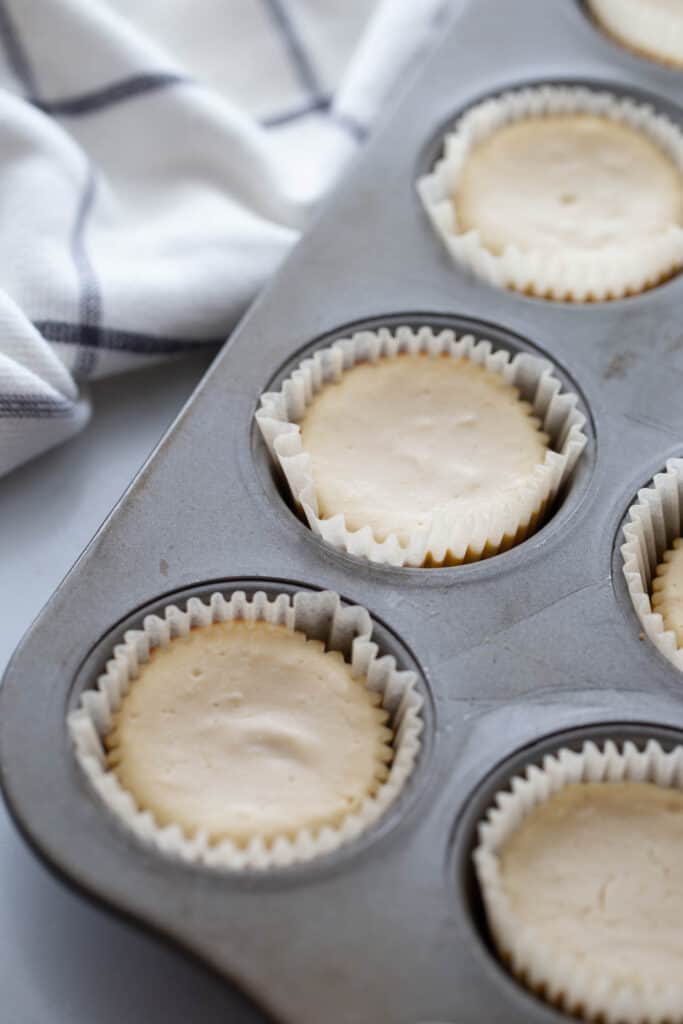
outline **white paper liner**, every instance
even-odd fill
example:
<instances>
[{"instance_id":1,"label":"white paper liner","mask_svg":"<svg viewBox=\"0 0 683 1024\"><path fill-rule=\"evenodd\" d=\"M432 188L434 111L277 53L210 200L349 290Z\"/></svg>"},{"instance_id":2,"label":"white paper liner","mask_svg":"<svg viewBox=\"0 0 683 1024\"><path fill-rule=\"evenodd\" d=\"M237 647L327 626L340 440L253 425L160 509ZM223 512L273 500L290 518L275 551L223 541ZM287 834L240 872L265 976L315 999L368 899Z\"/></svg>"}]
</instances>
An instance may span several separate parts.
<instances>
[{"instance_id":1,"label":"white paper liner","mask_svg":"<svg viewBox=\"0 0 683 1024\"><path fill-rule=\"evenodd\" d=\"M548 946L547 938L519 920L510 905L500 873L498 851L532 809L571 783L632 781L653 783L659 786L683 789L683 747L677 746L667 754L656 740L649 740L642 750L630 740L618 745L609 740L599 746L588 740L578 752L563 748L544 758L541 766L529 765L523 775L514 776L506 789L497 793L479 829L479 841L473 858L491 932L497 947L514 972L527 986L570 1013L579 1013L584 1019L605 1021L609 1024L676 1024L683 1021L683 978L674 978L665 986L643 977L633 986L621 984L607 976L599 960L582 960L567 951Z\"/></svg>"},{"instance_id":2,"label":"white paper liner","mask_svg":"<svg viewBox=\"0 0 683 1024\"><path fill-rule=\"evenodd\" d=\"M625 543L621 547L624 575L634 608L644 631L657 648L678 670L683 672L683 649L677 647L675 632L665 629L662 615L653 611L651 600L651 590L657 566L662 560L662 556L676 538L683 536L683 459L674 458L667 461L665 472L655 475L652 485L639 491L637 502L628 509L628 521L624 528Z\"/></svg>"},{"instance_id":3,"label":"white paper liner","mask_svg":"<svg viewBox=\"0 0 683 1024\"><path fill-rule=\"evenodd\" d=\"M416 330L404 325L394 330L362 331L322 349L303 361L277 392L263 393L256 419L273 459L281 468L297 506L301 508L312 531L325 542L352 555L395 566L421 567L463 563L489 556L517 543L533 532L574 469L587 440L582 428L586 419L577 407L578 397L562 390L549 362L523 352L512 357L505 349L494 350L491 342L468 335L458 338L452 330L434 331L427 325ZM319 391L329 382L336 381L356 363L395 357L402 353L424 353L462 358L500 375L519 390L522 399L528 401L550 439L551 448L516 501L491 508L487 514L461 515L457 518L446 509L435 510L430 524L413 531L406 545L394 533L382 541L376 539L369 525L353 532L347 526L343 513L329 518L320 518L310 455L303 449L298 422Z\"/></svg>"},{"instance_id":4,"label":"white paper liner","mask_svg":"<svg viewBox=\"0 0 683 1024\"><path fill-rule=\"evenodd\" d=\"M145 617L142 629L126 631L123 642L116 645L96 688L83 693L80 706L67 716L77 760L104 803L134 835L163 854L219 869L262 869L292 865L328 853L353 840L378 820L395 800L412 772L420 747L423 724L416 672L397 669L393 656L380 656L378 646L372 642L372 619L362 606L344 606L333 592L299 592L293 595L281 594L272 600L262 591L249 598L239 590L227 597L215 592L207 604L197 597L189 598L185 611L172 604L164 609L163 618L153 614ZM150 812L141 810L108 767L103 740L112 727L112 718L153 647L166 647L174 637L187 635L192 628L230 620L264 621L302 632L310 638L324 641L327 648L341 651L351 666L354 678L366 678L368 688L382 694L381 707L390 713L388 724L394 732L392 744L394 754L386 781L338 826L301 831L293 838L282 836L269 843L257 836L244 848L227 839L213 844L201 831L190 839L177 824L161 828Z\"/></svg>"},{"instance_id":5,"label":"white paper liner","mask_svg":"<svg viewBox=\"0 0 683 1024\"><path fill-rule=\"evenodd\" d=\"M433 225L456 262L470 268L491 284L544 298L578 301L613 299L640 292L669 276L683 265L683 227L672 225L660 235L643 241L637 249L611 246L594 253L524 251L509 244L499 256L483 246L477 229L460 234L453 199L465 162L474 146L491 136L507 124L530 117L559 114L585 113L607 117L643 132L668 155L683 175L683 133L667 117L655 113L652 107L606 92L577 87L547 85L508 92L480 103L465 113L444 140L444 156L438 160L432 171L418 180L417 189Z\"/></svg>"},{"instance_id":6,"label":"white paper liner","mask_svg":"<svg viewBox=\"0 0 683 1024\"><path fill-rule=\"evenodd\" d=\"M652 60L683 66L683 18L676 16L664 7L641 0L587 0L587 5L599 26L606 30L617 42Z\"/></svg>"}]
</instances>

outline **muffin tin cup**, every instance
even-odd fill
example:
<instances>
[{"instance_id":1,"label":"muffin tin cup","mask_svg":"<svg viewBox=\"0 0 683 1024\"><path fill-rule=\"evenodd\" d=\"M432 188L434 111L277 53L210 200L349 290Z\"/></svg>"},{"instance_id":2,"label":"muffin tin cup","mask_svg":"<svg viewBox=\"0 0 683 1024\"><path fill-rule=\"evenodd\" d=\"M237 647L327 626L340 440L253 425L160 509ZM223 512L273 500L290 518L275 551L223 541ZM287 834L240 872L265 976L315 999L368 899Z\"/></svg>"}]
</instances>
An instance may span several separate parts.
<instances>
[{"instance_id":1,"label":"muffin tin cup","mask_svg":"<svg viewBox=\"0 0 683 1024\"><path fill-rule=\"evenodd\" d=\"M644 631L660 653L679 670L683 673L683 649L678 647L675 632L665 629L662 615L653 611L651 599L652 584L664 552L672 546L672 542L683 535L683 458L674 458L667 461L665 472L655 475L651 486L640 490L637 501L627 510L628 521L624 527L625 542L621 548L624 575L633 606Z\"/></svg>"},{"instance_id":2,"label":"muffin tin cup","mask_svg":"<svg viewBox=\"0 0 683 1024\"><path fill-rule=\"evenodd\" d=\"M397 669L394 657L378 655L377 645L372 641L373 625L369 613L361 607L343 605L338 595L328 592L283 593L270 600L263 590L248 598L244 591L235 591L227 598L217 591L206 602L197 597L189 598L184 611L174 604L166 607L162 615L147 615L140 630L127 630L122 643L116 645L96 688L84 690L79 707L68 715L68 725L79 764L105 805L130 831L162 855L213 868L233 870L287 867L334 851L370 828L395 801L413 770L420 749L423 724L421 713L422 699L416 687L417 677L414 671ZM203 831L188 837L179 825L159 826L150 812L140 808L108 767L103 741L112 727L112 719L154 648L169 646L173 638L187 636L192 629L226 621L264 621L324 642L327 649L340 651L349 663L354 677L366 679L369 690L381 694L381 707L388 712L394 753L387 777L373 797L367 797L357 811L346 816L340 825L301 830L293 837L282 835L267 843L258 836L243 847L228 839L213 844Z\"/></svg>"},{"instance_id":3,"label":"muffin tin cup","mask_svg":"<svg viewBox=\"0 0 683 1024\"><path fill-rule=\"evenodd\" d=\"M539 297L576 302L599 301L640 293L674 274L683 264L683 227L676 224L632 249L614 245L595 253L550 253L508 245L500 255L495 254L482 243L477 229L460 233L453 198L469 155L475 147L505 126L526 119L552 115L585 114L600 116L631 127L647 135L673 162L683 175L683 134L673 122L650 107L631 98L580 86L541 85L507 92L489 98L467 110L444 139L444 152L431 171L418 179L417 189L430 220L456 263L471 269L490 284Z\"/></svg>"},{"instance_id":4,"label":"muffin tin cup","mask_svg":"<svg viewBox=\"0 0 683 1024\"><path fill-rule=\"evenodd\" d=\"M600 745L588 740L578 751L563 747L543 758L542 765L530 764L523 774L514 776L504 790L499 791L479 827L479 840L473 859L490 929L496 945L513 972L531 989L566 1011L590 1021L601 1020L611 1024L669 1024L683 1019L683 981L673 978L665 985L646 978L630 985L607 976L599 960L588 960L548 945L547 940L534 927L521 922L510 904L500 872L498 851L532 810L572 783L648 782L660 787L683 789L683 745L667 751L652 738L642 749L629 739L619 746L610 739Z\"/></svg>"},{"instance_id":5,"label":"muffin tin cup","mask_svg":"<svg viewBox=\"0 0 683 1024\"><path fill-rule=\"evenodd\" d=\"M280 467L297 506L302 510L311 531L332 547L374 562L409 567L453 565L490 557L526 539L543 520L561 489L570 478L587 441L576 394L563 392L549 362L527 353L517 353L513 358L506 349L493 350L491 342L468 335L458 338L450 328L436 333L430 326L395 328L361 331L319 350L300 364L276 392L264 393L255 418L273 459ZM339 381L344 373L359 363L395 358L404 353L465 359L501 377L518 389L521 398L528 402L550 440L550 448L524 489L487 515L461 515L444 508L435 511L429 524L412 531L406 545L393 533L380 542L368 526L355 531L348 529L343 512L327 519L320 516L310 455L304 450L298 422L326 384Z\"/></svg>"},{"instance_id":6,"label":"muffin tin cup","mask_svg":"<svg viewBox=\"0 0 683 1024\"><path fill-rule=\"evenodd\" d=\"M653 4L643 5L642 0L585 0L587 12L593 17L598 27L604 31L618 44L647 59L679 68L683 67L683 20L672 15L663 4L657 7Z\"/></svg>"}]
</instances>

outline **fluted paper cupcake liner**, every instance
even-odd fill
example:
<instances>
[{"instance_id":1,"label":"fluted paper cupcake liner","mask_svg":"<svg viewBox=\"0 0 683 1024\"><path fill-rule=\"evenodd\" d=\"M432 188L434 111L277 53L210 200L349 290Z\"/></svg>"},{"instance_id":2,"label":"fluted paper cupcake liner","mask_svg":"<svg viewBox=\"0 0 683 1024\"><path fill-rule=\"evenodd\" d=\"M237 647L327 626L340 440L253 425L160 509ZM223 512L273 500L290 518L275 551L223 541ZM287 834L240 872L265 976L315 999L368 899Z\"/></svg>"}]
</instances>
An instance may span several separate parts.
<instances>
[{"instance_id":1,"label":"fluted paper cupcake liner","mask_svg":"<svg viewBox=\"0 0 683 1024\"><path fill-rule=\"evenodd\" d=\"M393 656L381 656L372 638L372 619L363 607L343 605L333 592L299 592L293 595L281 594L271 600L263 591L249 598L240 590L228 596L215 592L207 603L196 597L188 600L185 610L170 604L161 616L147 615L141 629L127 631L121 644L116 645L96 688L83 692L80 704L67 718L77 760L105 805L129 831L164 855L219 869L265 869L307 861L336 849L363 833L386 812L410 777L421 745L423 699L418 691L416 672L398 669ZM192 628L233 620L262 621L283 626L325 643L326 648L341 652L351 667L354 678L365 679L368 689L381 694L381 707L387 711L393 734L393 756L386 781L354 812L347 815L339 825L299 831L294 837L278 836L271 843L257 836L244 847L228 839L212 843L202 831L188 837L179 825L158 826L151 812L140 808L107 765L103 740L112 727L112 714L116 711L154 648L167 646L174 637L186 636Z\"/></svg>"},{"instance_id":2,"label":"fluted paper cupcake liner","mask_svg":"<svg viewBox=\"0 0 683 1024\"><path fill-rule=\"evenodd\" d=\"M648 782L664 787L683 789L683 747L679 746L666 753L656 740L651 740L640 750L631 740L619 745L610 740L599 746L589 740L578 752L563 748L544 758L541 766L529 765L523 775L514 776L507 788L496 795L479 829L479 840L473 859L490 929L496 946L512 970L526 985L569 1013L578 1013L587 1020L598 1020L613 1024L679 1024L683 1019L683 978L672 977L665 986L653 979L641 978L628 985L607 975L598 958L580 958L568 951L549 946L546 938L532 926L522 923L512 909L501 877L498 851L532 810L571 783L586 782L611 783L623 781Z\"/></svg>"},{"instance_id":3,"label":"fluted paper cupcake liner","mask_svg":"<svg viewBox=\"0 0 683 1024\"><path fill-rule=\"evenodd\" d=\"M683 19L675 16L662 5L645 4L640 0L587 0L587 5L595 20L617 43L647 58L679 67L683 66Z\"/></svg>"},{"instance_id":4,"label":"fluted paper cupcake liner","mask_svg":"<svg viewBox=\"0 0 683 1024\"><path fill-rule=\"evenodd\" d=\"M469 268L491 284L544 298L582 302L592 300L613 299L640 292L670 276L683 266L683 226L672 225L659 235L643 240L637 249L614 245L594 253L524 251L510 244L498 256L484 246L476 229L460 233L453 196L457 189L466 160L474 147L508 124L528 118L549 115L582 113L605 117L643 132L669 157L683 175L683 134L673 122L647 105L606 92L577 87L548 85L511 91L478 104L465 113L444 140L444 154L431 171L418 180L417 189L433 225L456 262Z\"/></svg>"},{"instance_id":5,"label":"fluted paper cupcake liner","mask_svg":"<svg viewBox=\"0 0 683 1024\"><path fill-rule=\"evenodd\" d=\"M628 509L628 521L624 528L625 543L621 547L624 575L634 608L644 631L657 648L679 671L683 671L683 649L677 647L675 632L665 629L662 615L653 611L651 599L652 583L664 552L672 546L672 542L683 535L683 459L675 458L667 462L665 472L655 475L652 485L639 491L637 502Z\"/></svg>"},{"instance_id":6,"label":"fluted paper cupcake liner","mask_svg":"<svg viewBox=\"0 0 683 1024\"><path fill-rule=\"evenodd\" d=\"M311 530L327 543L350 554L388 565L417 567L449 565L486 558L524 540L539 525L558 492L573 471L587 440L583 430L585 418L577 407L577 396L564 392L548 361L522 352L512 357L506 349L494 350L491 342L468 335L458 338L452 330L433 331L429 326L414 329L403 325L395 330L362 331L320 350L302 362L277 392L264 393L256 419L271 455L284 474L297 507L301 509ZM467 360L501 376L518 389L521 398L528 401L550 440L550 448L527 484L511 499L483 513L455 515L450 509L436 509L429 524L412 531L406 544L393 532L380 542L368 526L355 531L348 529L343 513L327 518L320 517L311 458L303 448L298 422L325 384L336 381L356 363L396 357L402 353L444 355Z\"/></svg>"}]
</instances>

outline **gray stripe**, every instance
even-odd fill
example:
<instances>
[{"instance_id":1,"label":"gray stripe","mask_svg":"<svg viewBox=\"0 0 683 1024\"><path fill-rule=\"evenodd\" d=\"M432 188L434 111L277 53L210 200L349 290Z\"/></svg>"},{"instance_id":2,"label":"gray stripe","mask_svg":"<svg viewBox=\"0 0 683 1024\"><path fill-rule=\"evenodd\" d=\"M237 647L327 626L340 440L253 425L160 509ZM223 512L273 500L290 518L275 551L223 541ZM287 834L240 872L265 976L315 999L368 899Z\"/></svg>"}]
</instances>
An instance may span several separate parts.
<instances>
[{"instance_id":1,"label":"gray stripe","mask_svg":"<svg viewBox=\"0 0 683 1024\"><path fill-rule=\"evenodd\" d=\"M291 110L265 117L260 120L261 127L268 129L277 128L291 123L315 113L326 113L331 121L359 142L365 141L369 134L369 129L351 116L333 108L331 97L320 96L312 99L307 103Z\"/></svg>"},{"instance_id":2,"label":"gray stripe","mask_svg":"<svg viewBox=\"0 0 683 1024\"><path fill-rule=\"evenodd\" d=\"M56 398L28 394L15 393L11 394L0 394L0 418L62 418L70 416L74 411L76 404L63 397Z\"/></svg>"},{"instance_id":3,"label":"gray stripe","mask_svg":"<svg viewBox=\"0 0 683 1024\"><path fill-rule=\"evenodd\" d=\"M93 166L89 164L85 185L81 197L71 235L71 251L79 281L80 294L79 309L82 324L94 328L98 327L101 319L101 295L98 281L85 244L85 231L87 220L93 206L96 189L96 174ZM96 349L89 347L81 347L77 354L73 369L74 376L78 378L87 377L93 372L96 361Z\"/></svg>"},{"instance_id":4,"label":"gray stripe","mask_svg":"<svg viewBox=\"0 0 683 1024\"><path fill-rule=\"evenodd\" d=\"M264 0L265 6L270 14L271 20L278 29L287 49L300 81L306 91L316 98L322 98L324 92L314 69L287 9L286 0Z\"/></svg>"},{"instance_id":5,"label":"gray stripe","mask_svg":"<svg viewBox=\"0 0 683 1024\"><path fill-rule=\"evenodd\" d=\"M113 329L100 326L94 327L57 321L36 321L34 325L44 338L55 343L62 343L114 351L121 351L144 355L171 355L195 350L200 347L209 347L221 345L225 340L224 336L213 339L172 339L128 331Z\"/></svg>"},{"instance_id":6,"label":"gray stripe","mask_svg":"<svg viewBox=\"0 0 683 1024\"><path fill-rule=\"evenodd\" d=\"M192 80L180 74L168 72L138 74L87 93L55 100L33 100L34 105L46 113L53 115L74 116L89 114L124 101L153 91L157 91L173 85L190 82Z\"/></svg>"},{"instance_id":7,"label":"gray stripe","mask_svg":"<svg viewBox=\"0 0 683 1024\"><path fill-rule=\"evenodd\" d=\"M333 108L330 111L330 118L335 124L343 129L357 141L362 142L366 140L369 134L369 128L364 125L351 116Z\"/></svg>"},{"instance_id":8,"label":"gray stripe","mask_svg":"<svg viewBox=\"0 0 683 1024\"><path fill-rule=\"evenodd\" d=\"M16 28L10 15L6 0L0 0L0 38L7 54L8 61L16 76L21 82L29 96L35 96L37 92L34 76L24 48Z\"/></svg>"},{"instance_id":9,"label":"gray stripe","mask_svg":"<svg viewBox=\"0 0 683 1024\"><path fill-rule=\"evenodd\" d=\"M279 127L307 116L313 113L322 112L328 112L332 100L328 97L317 97L299 107L288 111L267 116L260 120L261 126L265 128L272 128Z\"/></svg>"},{"instance_id":10,"label":"gray stripe","mask_svg":"<svg viewBox=\"0 0 683 1024\"><path fill-rule=\"evenodd\" d=\"M99 323L101 312L101 296L95 273L86 250L84 239L86 222L94 201L96 185L95 171L92 165L88 164L87 177L78 207L70 239L71 253L79 280L80 294L80 313L84 323L93 327ZM0 0L0 36L6 49L10 63L25 87L33 103L38 103L36 83L25 51L8 11L6 0ZM76 356L73 371L75 377L83 377L92 373L95 364L96 350L80 348ZM3 415L15 415L15 413L5 411ZM55 415L54 410L44 415ZM8 408L6 400L4 410Z\"/></svg>"}]
</instances>

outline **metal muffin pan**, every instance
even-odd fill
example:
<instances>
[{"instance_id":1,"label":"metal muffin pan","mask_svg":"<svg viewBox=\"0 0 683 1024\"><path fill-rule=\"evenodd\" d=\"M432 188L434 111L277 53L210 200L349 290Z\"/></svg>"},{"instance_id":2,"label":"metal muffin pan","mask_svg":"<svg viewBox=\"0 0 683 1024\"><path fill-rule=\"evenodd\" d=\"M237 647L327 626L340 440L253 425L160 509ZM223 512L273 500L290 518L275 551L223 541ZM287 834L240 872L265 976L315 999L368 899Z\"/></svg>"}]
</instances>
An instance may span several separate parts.
<instances>
[{"instance_id":1,"label":"metal muffin pan","mask_svg":"<svg viewBox=\"0 0 683 1024\"><path fill-rule=\"evenodd\" d=\"M584 306L542 301L493 289L454 267L421 208L413 183L438 147L439 134L468 104L520 82L581 81L650 97L683 125L683 76L622 51L591 24L580 4L559 0L517 0L513 17L495 0L475 0L447 33L393 116L384 123L325 211L232 337L160 445L30 630L9 665L0 697L0 761L6 800L25 837L52 868L86 895L174 942L238 986L272 1019L289 1024L481 1024L540 1024L567 1019L513 981L489 948L469 862L476 822L496 787L545 750L589 736L653 735L665 742L683 741L683 678L641 635L622 577L618 552L624 515L635 494L673 454L683 454L683 276L635 298ZM427 699L425 746L414 774L397 807L357 842L307 865L264 873L222 874L166 860L137 842L101 805L75 762L64 720L83 686L92 685L115 635L153 606L215 589L286 589L326 587L371 610L381 647L418 670ZM350 324L424 321L472 329L509 348L534 348L549 357L566 384L579 393L588 414L589 446L553 517L533 537L504 554L473 565L431 570L385 568L336 552L318 541L289 508L252 420L261 393L308 347L347 332Z\"/></svg>"}]
</instances>

